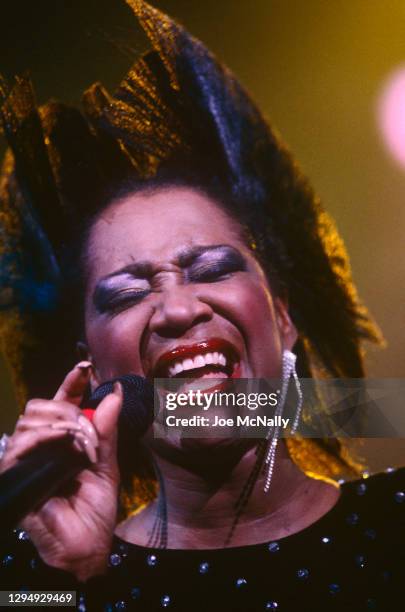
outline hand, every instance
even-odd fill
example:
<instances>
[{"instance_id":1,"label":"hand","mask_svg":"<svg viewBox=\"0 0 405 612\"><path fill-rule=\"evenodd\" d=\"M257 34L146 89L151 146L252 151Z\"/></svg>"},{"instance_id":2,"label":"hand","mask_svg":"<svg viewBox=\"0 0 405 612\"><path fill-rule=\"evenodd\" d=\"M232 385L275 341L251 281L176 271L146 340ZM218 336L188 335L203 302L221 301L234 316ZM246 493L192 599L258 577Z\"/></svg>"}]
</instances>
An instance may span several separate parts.
<instances>
[{"instance_id":1,"label":"hand","mask_svg":"<svg viewBox=\"0 0 405 612\"><path fill-rule=\"evenodd\" d=\"M73 434L76 448L82 452L86 452L92 462L90 467L80 472L75 479L76 486L65 496L56 496L45 502L40 509L27 515L21 526L27 531L45 563L72 573L82 581L105 570L116 523L119 476L116 456L117 422L122 402L121 385L116 385L113 393L104 398L97 408L92 424L82 415L79 407L89 379L90 364L80 363L68 374L52 400L35 399L28 402L23 416L18 420L14 433L9 439L6 451L0 464L0 473L17 463L17 459L40 444Z\"/></svg>"}]
</instances>

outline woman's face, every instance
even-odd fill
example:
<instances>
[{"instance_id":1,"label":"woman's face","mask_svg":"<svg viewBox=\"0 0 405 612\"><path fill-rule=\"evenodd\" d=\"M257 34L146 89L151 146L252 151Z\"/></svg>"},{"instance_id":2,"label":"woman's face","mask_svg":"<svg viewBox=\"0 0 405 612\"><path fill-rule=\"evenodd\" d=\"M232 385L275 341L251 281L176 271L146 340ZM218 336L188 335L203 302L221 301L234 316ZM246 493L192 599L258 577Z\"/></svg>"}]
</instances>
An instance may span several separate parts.
<instances>
[{"instance_id":1,"label":"woman's face","mask_svg":"<svg viewBox=\"0 0 405 612\"><path fill-rule=\"evenodd\" d=\"M99 382L124 374L132 373L148 377L217 377L269 378L280 376L282 350L293 346L297 336L284 304L273 296L263 271L242 238L240 227L209 197L189 187L168 187L149 192L136 193L111 204L100 216L92 227L87 250L89 264L86 297L86 335L90 353Z\"/></svg>"}]
</instances>

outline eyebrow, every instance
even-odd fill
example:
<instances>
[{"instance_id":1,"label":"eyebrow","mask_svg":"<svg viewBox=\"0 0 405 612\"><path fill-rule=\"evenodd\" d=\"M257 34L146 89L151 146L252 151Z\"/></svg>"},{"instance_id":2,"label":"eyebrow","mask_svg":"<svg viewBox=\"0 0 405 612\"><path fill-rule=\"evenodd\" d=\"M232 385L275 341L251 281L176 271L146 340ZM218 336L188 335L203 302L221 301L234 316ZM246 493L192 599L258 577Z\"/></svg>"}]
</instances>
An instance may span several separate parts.
<instances>
[{"instance_id":1,"label":"eyebrow","mask_svg":"<svg viewBox=\"0 0 405 612\"><path fill-rule=\"evenodd\" d=\"M177 255L176 261L180 267L186 267L192 265L199 257L208 252L224 250L233 252L233 254L242 258L243 257L239 250L232 246L227 244L218 244L220 245L204 246L198 245L181 249ZM115 277L123 275L129 275L135 278L147 278L152 276L154 272L154 266L152 262L148 261L141 261L132 263L121 268L101 278L97 283L96 288L102 285L106 282Z\"/></svg>"},{"instance_id":2,"label":"eyebrow","mask_svg":"<svg viewBox=\"0 0 405 612\"><path fill-rule=\"evenodd\" d=\"M182 249L179 253L177 257L178 264L182 267L186 267L191 265L200 257L208 252L217 251L223 251L230 252L236 256L242 258L242 255L238 249L230 245L226 244L219 244L221 245L203 246L195 246Z\"/></svg>"},{"instance_id":3,"label":"eyebrow","mask_svg":"<svg viewBox=\"0 0 405 612\"><path fill-rule=\"evenodd\" d=\"M130 275L136 278L147 278L153 274L153 266L151 262L145 261L135 262L127 265L103 277L98 281L97 286L109 281L111 279L118 276L125 275Z\"/></svg>"},{"instance_id":4,"label":"eyebrow","mask_svg":"<svg viewBox=\"0 0 405 612\"><path fill-rule=\"evenodd\" d=\"M109 294L112 288L111 283L116 278L127 275L137 278L147 279L153 275L155 267L150 261L143 261L139 262L134 262L119 269L101 278L97 283L93 292L93 303L99 311L101 305ZM198 245L181 249L176 256L176 261L179 266L183 268L191 266L202 256L208 253L217 251L218 252L222 251L229 256L238 260L242 263L245 259L240 251L236 248L227 244L218 244L220 245L202 246Z\"/></svg>"}]
</instances>

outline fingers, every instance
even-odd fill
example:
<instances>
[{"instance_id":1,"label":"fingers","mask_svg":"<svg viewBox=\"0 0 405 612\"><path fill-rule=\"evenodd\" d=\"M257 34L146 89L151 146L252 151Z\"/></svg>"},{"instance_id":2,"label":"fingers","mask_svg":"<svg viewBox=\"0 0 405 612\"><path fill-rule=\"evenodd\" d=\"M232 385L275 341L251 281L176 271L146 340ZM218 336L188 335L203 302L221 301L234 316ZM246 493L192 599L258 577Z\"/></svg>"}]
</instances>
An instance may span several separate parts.
<instances>
[{"instance_id":1,"label":"fingers","mask_svg":"<svg viewBox=\"0 0 405 612\"><path fill-rule=\"evenodd\" d=\"M18 421L13 435L15 452L10 460L15 459L33 448L38 444L59 437L70 435L74 438L73 444L76 449L86 453L92 463L96 464L95 469L112 475L116 473L116 455L117 421L121 409L122 399L122 387L117 383L114 387L114 392L104 398L95 412L93 423L81 414L79 406L89 379L89 370L92 365L88 362L81 362L67 375L53 400L32 400L27 404L25 412Z\"/></svg>"},{"instance_id":2,"label":"fingers","mask_svg":"<svg viewBox=\"0 0 405 612\"><path fill-rule=\"evenodd\" d=\"M86 453L91 463L96 463L97 459L98 436L94 427L90 421L80 414L80 410L67 402L60 402L53 400L32 400L27 405L26 412L18 420L13 438L16 449L22 439L22 449L18 456L31 450L39 443L36 436L26 437L25 433L37 430L41 431L40 441L44 442L49 439L53 439L55 430L61 432L60 436L72 435L73 445L77 451ZM13 458L17 458L15 452ZM29 447L30 438L32 442Z\"/></svg>"},{"instance_id":3,"label":"fingers","mask_svg":"<svg viewBox=\"0 0 405 612\"><path fill-rule=\"evenodd\" d=\"M17 461L21 457L41 444L45 442L66 437L69 433L65 430L53 430L48 426L44 426L28 430L19 434L18 437L13 435L9 439L7 450L2 459L1 464L1 473L13 466Z\"/></svg>"},{"instance_id":4,"label":"fingers","mask_svg":"<svg viewBox=\"0 0 405 612\"><path fill-rule=\"evenodd\" d=\"M56 429L75 430L79 431L81 427L77 421L77 420L72 421L64 420L66 421L61 420L55 421L45 418L38 417L36 418L23 417L18 421L17 430L15 430L19 432L23 432L32 429L36 427L50 427Z\"/></svg>"},{"instance_id":5,"label":"fingers","mask_svg":"<svg viewBox=\"0 0 405 612\"><path fill-rule=\"evenodd\" d=\"M16 432L25 432L37 428L49 428L53 430L57 430L64 431L71 434L74 438L74 445L77 450L86 452L91 462L95 463L97 459L98 436L93 426L88 419L81 415L73 420L53 420L45 413L43 416L40 412L37 416L24 416L19 419Z\"/></svg>"},{"instance_id":6,"label":"fingers","mask_svg":"<svg viewBox=\"0 0 405 612\"><path fill-rule=\"evenodd\" d=\"M60 402L53 400L34 399L29 401L26 406L24 413L20 418L16 426L18 427L23 419L46 418L50 420L64 419L71 420L77 420L80 413L80 409L73 405L66 402Z\"/></svg>"},{"instance_id":7,"label":"fingers","mask_svg":"<svg viewBox=\"0 0 405 612\"><path fill-rule=\"evenodd\" d=\"M81 415L77 418L77 422L81 429L84 433L92 442L96 448L99 446L98 436L94 427L92 423L85 416Z\"/></svg>"},{"instance_id":8,"label":"fingers","mask_svg":"<svg viewBox=\"0 0 405 612\"><path fill-rule=\"evenodd\" d=\"M53 399L60 401L65 401L73 404L79 406L81 402L89 380L90 372L92 365L89 361L81 361L67 375L55 395Z\"/></svg>"},{"instance_id":9,"label":"fingers","mask_svg":"<svg viewBox=\"0 0 405 612\"><path fill-rule=\"evenodd\" d=\"M92 464L97 463L98 456L97 455L97 450L92 442L82 431L78 430L79 431L73 431L74 439L74 445L77 451L78 450L86 453L88 458Z\"/></svg>"},{"instance_id":10,"label":"fingers","mask_svg":"<svg viewBox=\"0 0 405 612\"><path fill-rule=\"evenodd\" d=\"M70 430L74 433L79 432L90 440L94 447L98 447L98 437L95 429L91 422L85 417L80 415L77 420L73 420L71 421L67 420L49 421L45 419L35 418L37 419L31 419L25 418L21 419L20 429L24 430L31 427L48 425L55 429L61 429Z\"/></svg>"},{"instance_id":11,"label":"fingers","mask_svg":"<svg viewBox=\"0 0 405 612\"><path fill-rule=\"evenodd\" d=\"M94 430L93 430L91 439L86 433L82 426L78 423L65 421L65 422L60 421L60 422L53 423L49 426L54 430L59 430L71 434L74 438L74 447L78 450L86 453L91 463L97 463L97 452L98 442L97 435Z\"/></svg>"}]
</instances>

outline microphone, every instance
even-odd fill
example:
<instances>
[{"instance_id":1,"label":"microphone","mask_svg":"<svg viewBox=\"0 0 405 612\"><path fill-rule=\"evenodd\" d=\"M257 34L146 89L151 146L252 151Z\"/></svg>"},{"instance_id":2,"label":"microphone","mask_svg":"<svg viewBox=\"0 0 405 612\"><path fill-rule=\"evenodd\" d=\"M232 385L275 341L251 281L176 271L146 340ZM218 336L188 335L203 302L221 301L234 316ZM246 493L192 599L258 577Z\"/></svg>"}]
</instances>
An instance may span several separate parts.
<instances>
[{"instance_id":1,"label":"microphone","mask_svg":"<svg viewBox=\"0 0 405 612\"><path fill-rule=\"evenodd\" d=\"M41 505L82 470L91 465L87 456L76 451L72 445L73 437L60 440L54 440L42 444L22 457L17 464L0 475L0 525L2 530L11 530L30 512ZM102 384L87 400L83 412L89 417L105 396L112 392L115 382L120 382L123 390L123 402L118 421L118 446L131 444L146 433L153 421L154 392L152 383L142 377L134 375L125 375Z\"/></svg>"}]
</instances>

